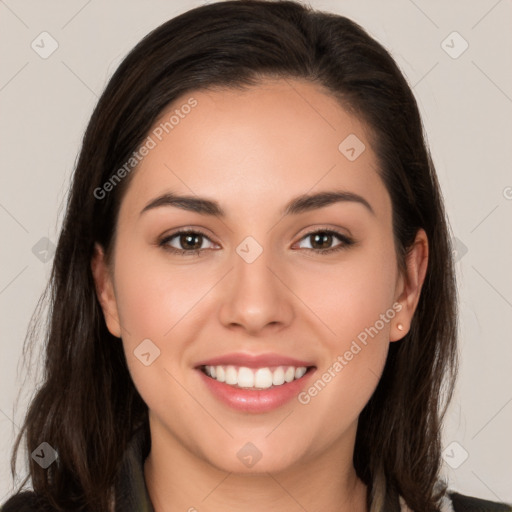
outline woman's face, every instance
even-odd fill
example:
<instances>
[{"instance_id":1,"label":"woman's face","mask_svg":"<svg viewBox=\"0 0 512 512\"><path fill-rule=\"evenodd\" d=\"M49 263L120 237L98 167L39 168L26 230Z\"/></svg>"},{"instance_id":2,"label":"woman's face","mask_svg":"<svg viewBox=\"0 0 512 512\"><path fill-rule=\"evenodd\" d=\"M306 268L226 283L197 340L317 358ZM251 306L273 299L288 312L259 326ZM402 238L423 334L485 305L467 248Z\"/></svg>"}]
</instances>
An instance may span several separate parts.
<instances>
[{"instance_id":1,"label":"woman's face","mask_svg":"<svg viewBox=\"0 0 512 512\"><path fill-rule=\"evenodd\" d=\"M358 416L376 388L387 357L389 342L402 338L407 332L424 275L426 252L413 263L410 283L399 275L392 231L392 207L363 123L343 110L335 100L310 83L278 79L244 90L197 91L181 98L165 111L148 136L146 154L135 171L120 208L113 258L113 272L102 280L104 265L100 252L93 266L109 331L121 337L133 382L149 408L152 436L160 436L224 471L277 471L307 462L328 452L351 457ZM337 200L309 199L320 193L341 193ZM205 374L203 364L214 368L216 379ZM172 203L170 195L190 198ZM181 229L192 233L173 236Z\"/></svg>"}]
</instances>

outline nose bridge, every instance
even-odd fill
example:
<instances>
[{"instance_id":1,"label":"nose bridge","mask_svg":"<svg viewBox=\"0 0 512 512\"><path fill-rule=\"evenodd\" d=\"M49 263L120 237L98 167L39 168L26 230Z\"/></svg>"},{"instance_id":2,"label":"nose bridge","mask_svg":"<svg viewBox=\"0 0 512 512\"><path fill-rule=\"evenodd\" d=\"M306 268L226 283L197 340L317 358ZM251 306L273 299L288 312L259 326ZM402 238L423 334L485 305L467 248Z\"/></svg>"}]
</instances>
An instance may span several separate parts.
<instances>
[{"instance_id":1,"label":"nose bridge","mask_svg":"<svg viewBox=\"0 0 512 512\"><path fill-rule=\"evenodd\" d=\"M276 276L276 266L271 250L263 248L253 237L247 237L236 248L233 260L234 267L221 309L221 321L226 325L235 323L241 325L250 331L255 332L269 324L286 323L290 321L292 314L292 306L290 302L290 295L286 288Z\"/></svg>"},{"instance_id":2,"label":"nose bridge","mask_svg":"<svg viewBox=\"0 0 512 512\"><path fill-rule=\"evenodd\" d=\"M269 268L272 264L272 254L269 248L264 248L251 237L247 237L236 249L237 256L234 260L234 275L236 282L236 288L241 290L245 287L249 292L254 293L268 292L276 284L271 282L275 279Z\"/></svg>"}]
</instances>

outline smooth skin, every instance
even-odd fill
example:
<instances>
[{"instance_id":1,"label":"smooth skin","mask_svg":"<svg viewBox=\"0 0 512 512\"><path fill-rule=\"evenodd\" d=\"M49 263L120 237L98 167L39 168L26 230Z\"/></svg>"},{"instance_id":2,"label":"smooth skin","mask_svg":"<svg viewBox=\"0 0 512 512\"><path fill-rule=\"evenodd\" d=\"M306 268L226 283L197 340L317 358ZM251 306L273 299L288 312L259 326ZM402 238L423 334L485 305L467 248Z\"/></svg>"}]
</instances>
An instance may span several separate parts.
<instances>
[{"instance_id":1,"label":"smooth skin","mask_svg":"<svg viewBox=\"0 0 512 512\"><path fill-rule=\"evenodd\" d=\"M385 363L390 342L398 342L408 332L428 266L428 242L421 229L407 258L407 272L399 273L392 229L392 205L363 123L343 109L335 99L317 85L302 80L269 79L244 90L221 89L194 92L174 102L155 125L193 96L198 105L155 146L138 166L121 204L111 267L98 244L91 263L97 291L110 333L121 338L133 382L148 406L152 446L144 466L145 480L156 512L197 510L201 512L262 511L366 511L366 487L356 474L352 463L358 417L377 385ZM307 406L295 399L271 412L256 414L231 409L208 391L195 367L199 361L233 352L256 354L272 352L314 362L320 377L364 330L398 302L402 308ZM339 189L363 196L374 213L357 201L344 201L294 215L283 216L280 211L295 196ZM166 205L142 211L151 200L167 192L216 200L227 215L223 218ZM147 367L134 355L134 349L148 337L160 349L160 356ZM367 148L352 162L337 148L349 134L355 134ZM235 250L250 235L264 251L249 264ZM245 466L236 455L250 441L263 455L251 469ZM345 245L335 235L323 245L307 234L329 228L353 239L354 245ZM179 235L159 246L159 241L181 228L205 233L189 242ZM190 251L200 246L200 255L174 254L172 248ZM320 250L341 245L343 250L323 255Z\"/></svg>"}]
</instances>

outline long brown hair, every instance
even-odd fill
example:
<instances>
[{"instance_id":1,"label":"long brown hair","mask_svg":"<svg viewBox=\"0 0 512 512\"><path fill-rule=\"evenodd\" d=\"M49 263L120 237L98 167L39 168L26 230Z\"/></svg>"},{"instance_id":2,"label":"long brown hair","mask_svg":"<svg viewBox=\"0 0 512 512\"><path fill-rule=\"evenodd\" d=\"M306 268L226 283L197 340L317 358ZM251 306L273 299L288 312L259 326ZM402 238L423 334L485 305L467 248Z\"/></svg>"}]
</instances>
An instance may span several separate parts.
<instances>
[{"instance_id":1,"label":"long brown hair","mask_svg":"<svg viewBox=\"0 0 512 512\"><path fill-rule=\"evenodd\" d=\"M436 487L441 463L441 423L453 390L457 364L456 339L456 291L450 236L438 181L425 139L417 103L407 82L389 53L357 24L343 16L317 11L293 1L240 0L208 4L188 11L153 30L127 56L112 77L95 108L85 134L67 202L67 208L46 293L50 294L50 312L45 341L44 381L33 398L14 448L11 464L14 476L18 450L24 437L29 454L44 440L58 451L58 460L45 470L28 457L30 476L35 493L57 510L109 510L111 492L123 453L135 429L148 423L148 410L131 381L121 343L108 332L96 294L90 266L95 241L101 244L108 254L112 246L120 203L135 170L101 199L94 192L111 178L141 144L163 109L184 93L214 87L247 87L264 77L301 78L323 87L366 124L372 135L372 148L378 157L380 173L392 201L395 244L401 269L419 227L425 230L429 240L429 260L426 278L409 333L402 341L391 344L383 374L375 392L360 415L353 462L358 475L368 486L368 506L372 512L393 510L400 494L415 512L437 511L442 490ZM36 329L30 329L25 342L26 351L37 338Z\"/></svg>"}]
</instances>

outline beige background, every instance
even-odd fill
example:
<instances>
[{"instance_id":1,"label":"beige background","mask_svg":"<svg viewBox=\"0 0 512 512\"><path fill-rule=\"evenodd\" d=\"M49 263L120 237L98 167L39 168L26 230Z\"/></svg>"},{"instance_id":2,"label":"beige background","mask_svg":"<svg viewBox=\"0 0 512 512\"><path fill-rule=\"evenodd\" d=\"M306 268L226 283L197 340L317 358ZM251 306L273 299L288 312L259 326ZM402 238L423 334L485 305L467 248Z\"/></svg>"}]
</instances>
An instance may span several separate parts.
<instances>
[{"instance_id":1,"label":"beige background","mask_svg":"<svg viewBox=\"0 0 512 512\"><path fill-rule=\"evenodd\" d=\"M417 96L445 198L454 235L458 240L457 270L459 278L462 364L456 395L444 429L445 469L454 490L475 496L512 502L512 397L511 374L512 283L511 278L512 141L511 0L454 1L398 0L389 1L311 0L311 6L346 15L362 25L392 52ZM43 236L56 242L69 180L85 126L100 93L121 59L147 32L177 14L202 2L198 1L107 1L89 0L45 1L0 0L0 113L1 166L0 219L2 237L0 277L1 344L0 451L0 502L12 487L8 463L13 437L21 422L30 385L15 410L14 403L24 375L18 362L28 321L49 274L51 261L43 262L32 251ZM44 30L59 43L56 51L44 60L30 46ZM457 58L450 57L462 50L464 41L451 33L456 30L470 46Z\"/></svg>"}]
</instances>

